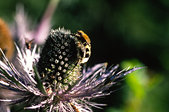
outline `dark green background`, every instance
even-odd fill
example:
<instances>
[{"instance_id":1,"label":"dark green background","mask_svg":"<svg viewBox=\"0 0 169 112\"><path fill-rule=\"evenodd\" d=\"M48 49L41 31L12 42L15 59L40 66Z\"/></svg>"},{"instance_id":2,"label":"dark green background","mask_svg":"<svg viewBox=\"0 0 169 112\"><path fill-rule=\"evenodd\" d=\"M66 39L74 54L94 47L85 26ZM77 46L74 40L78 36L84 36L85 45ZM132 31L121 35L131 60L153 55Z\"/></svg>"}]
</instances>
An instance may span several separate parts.
<instances>
[{"instance_id":1,"label":"dark green background","mask_svg":"<svg viewBox=\"0 0 169 112\"><path fill-rule=\"evenodd\" d=\"M148 67L144 69L145 73L140 73L143 77L138 79L138 81L142 81L146 76L147 83L143 83L142 88L145 93L144 97L138 98L139 102L142 102L137 104L137 102L132 104L130 101L135 98L131 85L135 85L136 81L129 84L126 80L121 86L114 87L116 88L110 88L116 90L112 95L105 98L98 99L98 102L103 102L108 104L108 106L104 108L104 112L131 112L131 110L134 112L167 112L169 108L169 88L168 90L169 82L169 36L169 0L60 0L53 17L52 22L52 28L64 27L66 29L70 29L73 33L80 29L87 33L90 38L92 42L92 55L88 63L88 67L94 65L98 63L107 62L110 64L118 64L132 63L135 67L140 65ZM14 18L16 6L19 3L23 4L27 13L33 22L38 23L49 1L47 0L0 0L0 17L10 24L10 23L14 22ZM96 108L95 112L102 112L103 110L97 110ZM141 90L136 86L135 89ZM150 83L151 86L146 87ZM143 88L148 87L145 89Z\"/></svg>"}]
</instances>

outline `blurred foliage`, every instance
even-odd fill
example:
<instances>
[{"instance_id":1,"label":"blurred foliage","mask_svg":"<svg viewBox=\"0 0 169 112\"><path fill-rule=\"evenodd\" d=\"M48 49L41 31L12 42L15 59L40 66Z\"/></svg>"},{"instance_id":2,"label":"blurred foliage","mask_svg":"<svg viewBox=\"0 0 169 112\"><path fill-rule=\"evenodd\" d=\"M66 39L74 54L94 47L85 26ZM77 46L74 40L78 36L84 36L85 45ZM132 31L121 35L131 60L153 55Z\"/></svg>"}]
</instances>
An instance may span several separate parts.
<instances>
[{"instance_id":1,"label":"blurred foliage","mask_svg":"<svg viewBox=\"0 0 169 112\"><path fill-rule=\"evenodd\" d=\"M147 112L151 110L146 109L146 110L143 109L148 101L150 100L148 99L147 99L152 93L152 89L157 87L158 84L162 81L162 77L158 74L153 73L153 76L149 76L152 74L150 73L146 73L149 71L145 68L141 69L143 70L139 70L132 73L126 78L126 83L129 87L131 89L127 90L126 88L127 93L125 99L126 97L126 106L124 107L125 111L130 112L142 112L143 110ZM122 63L122 67L125 68L128 66L133 67L137 66L135 65L143 66L139 61L135 60L130 60L132 61L123 61ZM153 104L152 101L151 104Z\"/></svg>"},{"instance_id":2,"label":"blurred foliage","mask_svg":"<svg viewBox=\"0 0 169 112\"><path fill-rule=\"evenodd\" d=\"M112 108L107 109L107 111L105 112L152 112L150 111L157 112L165 112L161 108L157 110L153 109L156 107L156 102L160 103L159 102L158 99L156 95L152 95L153 93L157 91L154 89L159 89L159 84L164 80L160 74L150 73L146 67L141 70L136 71L127 76L127 77L125 80L127 86L128 87L124 88L124 93L123 97L124 101L124 105L121 106L121 108L117 109L110 107ZM132 68L138 66L145 66L138 61L139 60L134 59L132 60L127 60L122 62L121 65L124 69L128 67ZM155 103L154 101L155 98Z\"/></svg>"},{"instance_id":3,"label":"blurred foliage","mask_svg":"<svg viewBox=\"0 0 169 112\"><path fill-rule=\"evenodd\" d=\"M169 92L168 88L169 84L168 80L169 78L169 1L167 0L96 0L61 0L55 12L52 22L52 28L64 27L71 30L73 33L80 29L87 33L91 39L92 43L92 55L90 60L88 64L93 65L97 63L104 62L106 61L111 64L114 64L122 62L122 68L137 66L146 66L146 68L137 71L129 75L125 80L125 87L119 89L112 95L102 99L100 99L105 101L97 100L108 104L108 107L105 107L106 112L138 112L142 111L147 112L164 112L168 111L169 97ZM39 22L40 19L49 1L50 0L4 0L6 1L0 0L0 17L2 18L10 24L14 22L15 9L18 3L23 4L27 13L34 23ZM98 112L102 112L104 110L95 110Z\"/></svg>"}]
</instances>

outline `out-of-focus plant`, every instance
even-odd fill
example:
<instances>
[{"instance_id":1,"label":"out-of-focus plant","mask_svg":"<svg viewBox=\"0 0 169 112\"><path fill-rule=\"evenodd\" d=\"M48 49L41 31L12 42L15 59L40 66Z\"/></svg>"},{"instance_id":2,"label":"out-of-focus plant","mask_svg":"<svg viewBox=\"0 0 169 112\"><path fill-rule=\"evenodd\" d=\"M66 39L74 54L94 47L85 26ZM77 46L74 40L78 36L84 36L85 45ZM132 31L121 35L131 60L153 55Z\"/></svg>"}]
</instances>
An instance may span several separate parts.
<instances>
[{"instance_id":1,"label":"out-of-focus plant","mask_svg":"<svg viewBox=\"0 0 169 112\"><path fill-rule=\"evenodd\" d=\"M157 87L158 84L162 81L162 77L159 74L151 73L148 71L148 67L145 67L145 68L139 71L137 71L128 76L127 77L125 80L127 87L125 87L124 94L124 99L125 105L121 106L122 107L121 109L117 109L111 108L106 111L109 112L142 112L147 100L149 100L148 97L148 96L152 94L150 94L153 88ZM122 68L124 68L128 66L132 67L137 66L145 66L142 63L135 59L131 60L127 60L122 62ZM144 109L144 111L149 112L149 110ZM150 111L152 111L151 109Z\"/></svg>"},{"instance_id":2,"label":"out-of-focus plant","mask_svg":"<svg viewBox=\"0 0 169 112\"><path fill-rule=\"evenodd\" d=\"M11 35L11 33L8 27L5 22L1 19L0 20L0 47L4 52L9 60L11 60L14 54L14 44L13 39ZM1 57L2 55L3 54L0 55Z\"/></svg>"}]
</instances>

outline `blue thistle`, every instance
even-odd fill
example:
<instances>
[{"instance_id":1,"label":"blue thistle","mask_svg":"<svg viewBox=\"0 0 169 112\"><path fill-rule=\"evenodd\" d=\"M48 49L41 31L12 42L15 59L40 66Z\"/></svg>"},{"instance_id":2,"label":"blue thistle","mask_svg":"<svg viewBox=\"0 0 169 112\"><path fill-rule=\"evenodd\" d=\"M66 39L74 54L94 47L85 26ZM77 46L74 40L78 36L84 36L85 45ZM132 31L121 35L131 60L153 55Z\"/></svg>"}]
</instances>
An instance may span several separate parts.
<instances>
[{"instance_id":1,"label":"blue thistle","mask_svg":"<svg viewBox=\"0 0 169 112\"><path fill-rule=\"evenodd\" d=\"M117 83L117 80L136 70L141 68L135 68L118 71L118 66L112 66L107 69L107 63L98 64L93 67L87 69L82 67L82 64L86 62L90 56L90 41L88 37L84 32L80 31L74 34L64 29L59 29L55 30L51 30L50 34L41 50L39 52L36 44L31 47L26 46L29 42L25 46L20 48L16 45L18 56L17 60L19 63L18 65L14 65L8 61L1 49L3 56L3 61L0 61L0 73L1 79L0 84L2 89L9 92L5 94L1 93L3 97L0 101L6 102L13 105L18 104L24 104L24 109L34 109L38 111L55 112L92 112L91 106L92 107L100 108L104 104L98 104L89 100L103 96L109 95L111 93L105 91L109 89L112 86Z\"/></svg>"}]
</instances>

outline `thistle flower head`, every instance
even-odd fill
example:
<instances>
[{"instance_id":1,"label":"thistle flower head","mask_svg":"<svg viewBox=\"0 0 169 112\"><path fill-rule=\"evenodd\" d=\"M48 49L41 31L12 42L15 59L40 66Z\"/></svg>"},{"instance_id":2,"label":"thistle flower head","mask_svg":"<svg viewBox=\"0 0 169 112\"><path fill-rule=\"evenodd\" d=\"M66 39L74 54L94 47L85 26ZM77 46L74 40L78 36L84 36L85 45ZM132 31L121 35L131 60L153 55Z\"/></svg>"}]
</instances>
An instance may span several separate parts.
<instances>
[{"instance_id":1,"label":"thistle flower head","mask_svg":"<svg viewBox=\"0 0 169 112\"><path fill-rule=\"evenodd\" d=\"M91 106L92 107L100 108L104 104L98 104L94 102L91 102L91 99L96 98L103 96L109 95L111 92L104 92L112 86L117 83L117 80L134 71L141 68L125 69L127 70L118 71L118 65L107 68L107 63L97 64L93 67L87 69L82 65L89 60L91 53L91 45L90 38L84 32L80 30L75 33L70 33L72 32L63 28L49 31L50 27L50 21L55 8L59 0L51 0L47 9L40 23L34 30L30 30L27 19L25 15L22 7L19 8L16 16L17 32L17 36L20 41L19 46L15 44L17 52L17 57L14 64L7 59L4 52L0 49L2 56L3 60L0 61L0 97L0 103L5 102L10 105L22 104L24 109L33 109L39 112L92 112ZM37 46L40 44L42 46Z\"/></svg>"},{"instance_id":2,"label":"thistle flower head","mask_svg":"<svg viewBox=\"0 0 169 112\"><path fill-rule=\"evenodd\" d=\"M37 111L56 112L92 112L91 106L92 107L100 108L103 104L99 104L89 101L93 98L95 98L111 94L104 92L109 89L112 85L116 84L116 80L123 77L128 74L140 68L135 68L127 70L118 71L118 66L113 66L107 69L107 63L98 64L91 68L86 69L82 67L82 64L86 62L89 59L91 52L90 38L83 32L79 31L76 33L72 33L69 31L62 28L62 29L51 30L51 31L45 43L40 52L38 52L36 44L30 47L30 43L24 44L29 46L19 48L16 44L16 46L18 53L18 57L17 59L21 67L16 67L11 63L7 59L1 50L4 60L0 62L0 76L4 79L0 81L0 84L3 89L9 91L8 94L1 93L4 97L1 101L7 102L10 104L16 104L21 103L25 104L24 109L36 109Z\"/></svg>"},{"instance_id":3,"label":"thistle flower head","mask_svg":"<svg viewBox=\"0 0 169 112\"><path fill-rule=\"evenodd\" d=\"M56 30L52 30L44 46L43 47L39 60L37 64L38 71L45 86L49 89L49 88L56 89L59 87L58 84L63 86L68 89L68 86L73 85L77 80L81 74L80 75L81 68L81 64L84 63L84 59L85 59L90 57L89 53L87 56L87 52L91 51L90 50L90 48L87 48L85 47L91 44L87 44L85 40L81 41L83 38L83 36L78 34L71 34L70 31L67 31L63 29L58 29Z\"/></svg>"}]
</instances>

